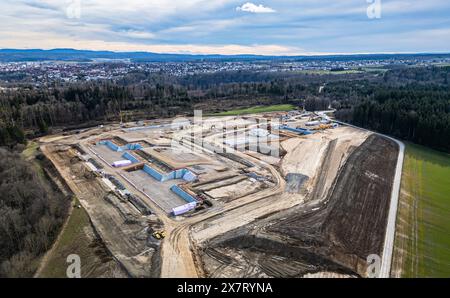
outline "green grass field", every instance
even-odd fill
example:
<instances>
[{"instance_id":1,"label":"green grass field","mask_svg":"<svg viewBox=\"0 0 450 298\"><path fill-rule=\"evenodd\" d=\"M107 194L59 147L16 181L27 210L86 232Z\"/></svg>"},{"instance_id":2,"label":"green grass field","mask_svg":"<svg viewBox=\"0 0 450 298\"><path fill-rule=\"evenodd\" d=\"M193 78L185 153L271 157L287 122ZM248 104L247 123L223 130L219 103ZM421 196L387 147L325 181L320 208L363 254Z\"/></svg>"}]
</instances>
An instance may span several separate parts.
<instances>
[{"instance_id":1,"label":"green grass field","mask_svg":"<svg viewBox=\"0 0 450 298\"><path fill-rule=\"evenodd\" d=\"M47 179L44 173L44 169L42 167L41 162L35 159L36 155L38 154L39 144L33 141L29 141L31 142L28 142L26 148L23 150L22 155L24 159L32 163L33 166L36 173L38 174L39 178L43 180L43 184L45 179Z\"/></svg>"},{"instance_id":2,"label":"green grass field","mask_svg":"<svg viewBox=\"0 0 450 298\"><path fill-rule=\"evenodd\" d=\"M363 71L355 69L343 70L338 70L334 71L328 70L323 70L317 69L319 70L302 70L298 72L301 73L306 74L325 75L337 75L350 74L363 73Z\"/></svg>"},{"instance_id":3,"label":"green grass field","mask_svg":"<svg viewBox=\"0 0 450 298\"><path fill-rule=\"evenodd\" d=\"M26 147L22 153L26 160L27 158L28 160L35 157L37 153L38 147L39 149L39 144L33 141L29 141Z\"/></svg>"},{"instance_id":4,"label":"green grass field","mask_svg":"<svg viewBox=\"0 0 450 298\"><path fill-rule=\"evenodd\" d=\"M82 230L89 225L89 219L84 209L74 208L65 229L63 230L59 241L56 245L50 256L47 264L43 269L39 277L44 277L48 278L55 277L64 277L66 274L66 269L68 265L66 262L66 257L72 253L80 253L79 247L85 242L89 242Z\"/></svg>"},{"instance_id":5,"label":"green grass field","mask_svg":"<svg viewBox=\"0 0 450 298\"><path fill-rule=\"evenodd\" d=\"M397 223L397 233L395 247L404 252L400 265L403 277L450 277L450 155L442 153L413 144L407 143L402 180L402 191L400 199L399 212ZM394 257L394 263L398 260Z\"/></svg>"},{"instance_id":6,"label":"green grass field","mask_svg":"<svg viewBox=\"0 0 450 298\"><path fill-rule=\"evenodd\" d=\"M265 113L272 112L289 111L294 110L297 108L295 106L288 104L284 104L282 105L262 106L250 107L252 108L237 109L219 113L213 114L210 115L212 116L236 116L250 114Z\"/></svg>"},{"instance_id":7,"label":"green grass field","mask_svg":"<svg viewBox=\"0 0 450 298\"><path fill-rule=\"evenodd\" d=\"M83 208L74 208L70 217L67 225L61 235L59 240L51 254L39 277L46 278L62 278L66 277L66 271L69 264L65 261L70 254L76 254L80 256L81 262L81 273L82 277L96 277L101 276L109 269L111 261L111 257L105 252L100 243L93 240L87 233L93 233L87 213ZM75 205L79 205L79 201L75 201Z\"/></svg>"},{"instance_id":8,"label":"green grass field","mask_svg":"<svg viewBox=\"0 0 450 298\"><path fill-rule=\"evenodd\" d=\"M434 65L440 67L449 67L450 65L450 63L447 63L444 62L440 63L431 63Z\"/></svg>"},{"instance_id":9,"label":"green grass field","mask_svg":"<svg viewBox=\"0 0 450 298\"><path fill-rule=\"evenodd\" d=\"M390 70L385 68L379 67L366 67L362 69L366 72L377 73L384 73Z\"/></svg>"}]
</instances>

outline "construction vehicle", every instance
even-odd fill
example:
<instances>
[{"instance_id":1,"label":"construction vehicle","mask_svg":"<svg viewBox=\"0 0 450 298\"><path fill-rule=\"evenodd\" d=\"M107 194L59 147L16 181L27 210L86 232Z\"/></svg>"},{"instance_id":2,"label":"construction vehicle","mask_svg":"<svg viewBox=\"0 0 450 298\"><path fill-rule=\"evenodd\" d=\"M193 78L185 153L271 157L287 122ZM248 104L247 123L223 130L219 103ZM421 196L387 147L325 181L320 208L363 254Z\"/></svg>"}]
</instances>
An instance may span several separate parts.
<instances>
[{"instance_id":1,"label":"construction vehicle","mask_svg":"<svg viewBox=\"0 0 450 298\"><path fill-rule=\"evenodd\" d=\"M333 127L332 126L331 124L321 124L316 128L313 129L316 130L325 130Z\"/></svg>"},{"instance_id":2,"label":"construction vehicle","mask_svg":"<svg viewBox=\"0 0 450 298\"><path fill-rule=\"evenodd\" d=\"M166 236L166 232L164 231L157 231L152 234L152 235L155 239L160 240L164 239Z\"/></svg>"}]
</instances>

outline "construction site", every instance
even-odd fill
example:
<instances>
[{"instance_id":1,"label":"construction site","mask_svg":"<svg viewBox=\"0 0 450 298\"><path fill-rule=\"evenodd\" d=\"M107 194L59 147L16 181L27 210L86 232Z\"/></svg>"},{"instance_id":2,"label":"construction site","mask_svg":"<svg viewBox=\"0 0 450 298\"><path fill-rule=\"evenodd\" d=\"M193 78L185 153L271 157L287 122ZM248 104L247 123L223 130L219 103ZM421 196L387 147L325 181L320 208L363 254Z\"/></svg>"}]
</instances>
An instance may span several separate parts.
<instances>
[{"instance_id":1,"label":"construction site","mask_svg":"<svg viewBox=\"0 0 450 298\"><path fill-rule=\"evenodd\" d=\"M43 137L39 140L40 150L52 164L88 214L95 231L111 255L131 277L367 277L367 256L373 254L382 255L394 178L399 149L395 142L379 135L335 122L329 112L316 113L292 111L256 115L156 120L108 125Z\"/></svg>"}]
</instances>

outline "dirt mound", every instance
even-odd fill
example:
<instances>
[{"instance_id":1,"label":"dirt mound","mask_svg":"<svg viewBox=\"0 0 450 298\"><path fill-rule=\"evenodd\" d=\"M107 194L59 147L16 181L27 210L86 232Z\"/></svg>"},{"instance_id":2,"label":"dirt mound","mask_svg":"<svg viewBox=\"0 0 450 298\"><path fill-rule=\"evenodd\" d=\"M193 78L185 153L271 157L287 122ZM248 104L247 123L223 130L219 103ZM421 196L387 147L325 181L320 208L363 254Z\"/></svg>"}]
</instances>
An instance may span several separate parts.
<instances>
[{"instance_id":1,"label":"dirt mound","mask_svg":"<svg viewBox=\"0 0 450 298\"><path fill-rule=\"evenodd\" d=\"M315 204L311 203L285 212L277 217L254 223L244 228L230 232L218 237L209 243L208 249L220 250L221 260L225 260L227 253L241 256L233 261L230 266L241 266L253 272L262 272L268 276L283 277L302 276L309 273L326 272L342 273L348 276L359 275L364 277L366 270L366 257L371 254L381 255L384 238L392 185L398 153L397 145L388 139L372 134L363 144L352 152L336 178L325 200ZM249 253L256 253L260 255L256 264L245 263L245 255ZM205 267L206 271L212 266L210 261ZM225 267L222 261L220 266Z\"/></svg>"},{"instance_id":2,"label":"dirt mound","mask_svg":"<svg viewBox=\"0 0 450 298\"><path fill-rule=\"evenodd\" d=\"M341 262L353 268L356 272L361 271L359 267L364 264L368 254L381 254L385 231L388 209L398 150L393 142L379 136L372 135L356 150L350 156L336 180L329 196L325 207L305 214L297 215L282 221L271 227L271 231L284 234L299 241L305 245L312 245L322 247L318 250L325 255L332 255Z\"/></svg>"}]
</instances>

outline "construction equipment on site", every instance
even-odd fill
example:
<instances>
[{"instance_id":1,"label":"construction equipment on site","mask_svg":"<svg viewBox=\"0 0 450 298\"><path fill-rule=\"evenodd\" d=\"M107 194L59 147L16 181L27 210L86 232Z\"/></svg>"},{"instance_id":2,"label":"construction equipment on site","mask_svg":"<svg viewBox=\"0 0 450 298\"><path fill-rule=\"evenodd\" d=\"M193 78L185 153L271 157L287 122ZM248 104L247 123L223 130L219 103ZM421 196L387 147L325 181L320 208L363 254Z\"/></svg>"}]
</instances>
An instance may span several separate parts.
<instances>
[{"instance_id":1,"label":"construction equipment on site","mask_svg":"<svg viewBox=\"0 0 450 298\"><path fill-rule=\"evenodd\" d=\"M160 240L164 239L166 236L166 232L164 231L157 231L152 234L152 235L155 239Z\"/></svg>"},{"instance_id":2,"label":"construction equipment on site","mask_svg":"<svg viewBox=\"0 0 450 298\"><path fill-rule=\"evenodd\" d=\"M330 124L320 124L319 126L313 129L314 130L324 130L332 128L332 125Z\"/></svg>"}]
</instances>

